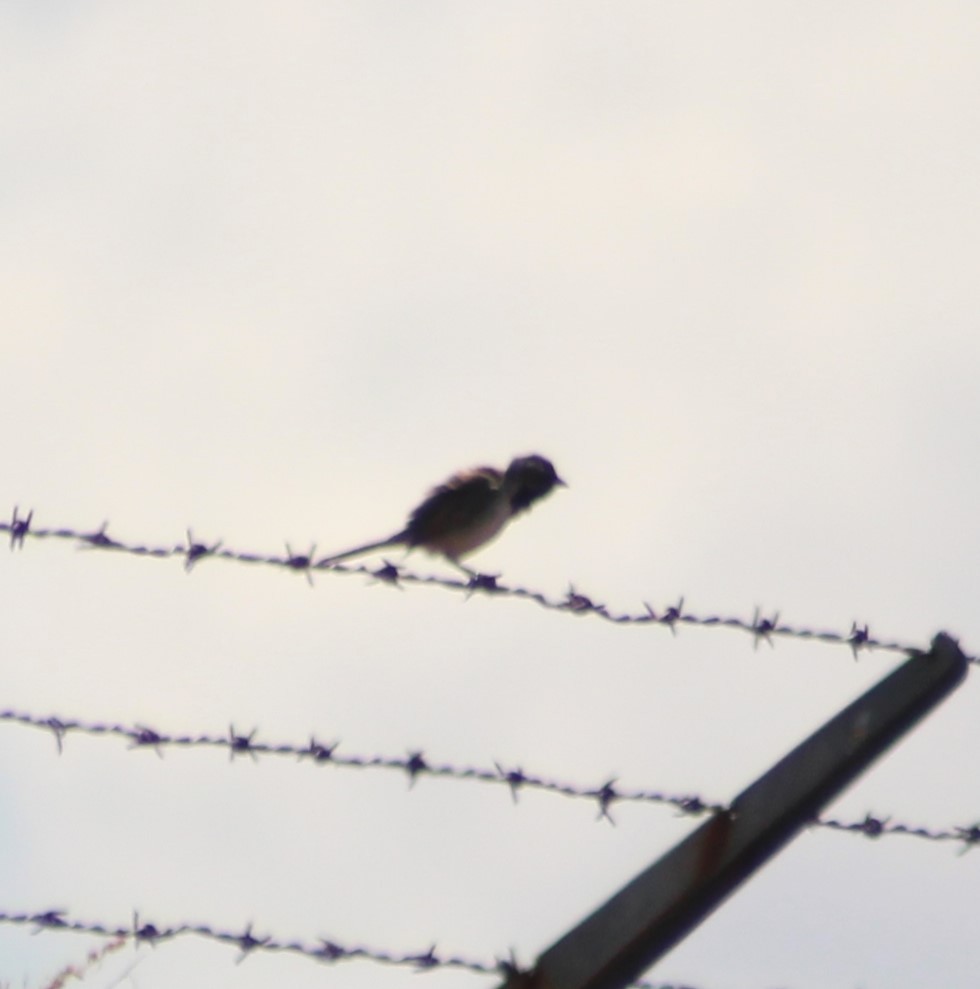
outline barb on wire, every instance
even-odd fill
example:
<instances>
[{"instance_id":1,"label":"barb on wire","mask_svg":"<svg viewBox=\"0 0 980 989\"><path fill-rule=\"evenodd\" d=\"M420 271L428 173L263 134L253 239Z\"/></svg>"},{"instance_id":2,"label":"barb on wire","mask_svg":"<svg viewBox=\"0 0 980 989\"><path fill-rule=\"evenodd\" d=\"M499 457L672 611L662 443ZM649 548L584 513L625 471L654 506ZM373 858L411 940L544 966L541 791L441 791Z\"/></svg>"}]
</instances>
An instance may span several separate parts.
<instances>
[{"instance_id":1,"label":"barb on wire","mask_svg":"<svg viewBox=\"0 0 980 989\"><path fill-rule=\"evenodd\" d=\"M244 734L230 726L227 734L171 735L143 725L128 725L39 716L7 709L0 711L0 721L52 731L60 755L67 734L78 733L94 736L114 736L129 740L129 749L152 748L161 758L166 748L210 747L228 750L230 758L247 755L255 760L262 756L289 756L321 765L363 770L382 769L403 772L411 788L423 776L460 781L469 781L506 787L516 804L521 790L536 790L596 804L597 818L615 824L611 811L614 804L628 802L666 805L685 815L696 816L728 810L726 804L694 794L671 794L656 789L620 788L616 779L609 779L597 786L564 782L493 761L493 767L463 766L431 761L422 750L411 750L405 756L349 754L339 752L340 741L324 743L311 736L307 743L268 743L256 740L257 729ZM963 853L980 843L980 823L942 828L932 828L895 821L868 813L862 821L847 821L824 817L815 819L811 825L874 839L886 835L904 835L937 842L961 842Z\"/></svg>"},{"instance_id":2,"label":"barb on wire","mask_svg":"<svg viewBox=\"0 0 980 989\"><path fill-rule=\"evenodd\" d=\"M874 636L867 625L853 621L849 631L819 630L782 623L778 611L768 618L757 608L751 619L691 612L685 608L684 598L658 609L645 601L641 612L616 611L572 585L562 597L551 597L538 590L502 583L497 575L476 574L470 579L417 573L388 560L373 568L365 564L328 564L325 559L317 560L315 544L306 552L294 552L287 543L284 555L254 553L225 547L220 539L210 544L195 537L188 528L185 541L168 545L152 545L110 537L108 521L95 531L87 532L69 527L34 527L33 511L21 518L16 507L10 521L0 521L0 531L9 533L12 548L22 548L26 539L56 539L76 542L87 548L110 550L155 559L179 558L188 572L204 559L221 559L244 564L263 565L303 573L312 587L314 574L327 571L339 575L362 575L378 582L401 588L408 585L434 586L471 596L476 593L529 600L548 610L582 616L590 615L615 624L662 625L675 634L681 625L742 630L752 636L756 648L762 640L772 646L777 636L848 646L856 656L860 650L875 649L904 653L916 652L918 646ZM980 657L970 657L970 663L980 664Z\"/></svg>"},{"instance_id":3,"label":"barb on wire","mask_svg":"<svg viewBox=\"0 0 980 989\"><path fill-rule=\"evenodd\" d=\"M187 530L187 545L183 549L185 557L185 570L189 572L197 561L207 556L215 554L222 547L222 540L219 540L210 546L195 540L192 531L189 527Z\"/></svg>"},{"instance_id":4,"label":"barb on wire","mask_svg":"<svg viewBox=\"0 0 980 989\"><path fill-rule=\"evenodd\" d=\"M31 510L25 518L20 518L18 514L19 511L18 506L14 506L11 522L5 527L9 529L10 537L10 543L11 549L23 548L24 540L30 530L31 523L33 518L33 510Z\"/></svg>"}]
</instances>

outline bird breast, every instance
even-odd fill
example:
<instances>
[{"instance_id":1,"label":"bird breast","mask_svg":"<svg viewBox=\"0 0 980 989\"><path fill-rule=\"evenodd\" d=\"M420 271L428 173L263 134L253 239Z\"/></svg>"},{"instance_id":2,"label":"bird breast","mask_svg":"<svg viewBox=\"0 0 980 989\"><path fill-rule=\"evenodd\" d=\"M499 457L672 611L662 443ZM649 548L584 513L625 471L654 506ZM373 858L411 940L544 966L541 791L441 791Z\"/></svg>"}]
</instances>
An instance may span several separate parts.
<instances>
[{"instance_id":1,"label":"bird breast","mask_svg":"<svg viewBox=\"0 0 980 989\"><path fill-rule=\"evenodd\" d=\"M509 503L504 498L493 498L486 511L477 514L469 524L454 527L449 531L428 538L424 545L429 551L442 554L452 559L457 559L477 549L497 536L507 523L511 515Z\"/></svg>"}]
</instances>

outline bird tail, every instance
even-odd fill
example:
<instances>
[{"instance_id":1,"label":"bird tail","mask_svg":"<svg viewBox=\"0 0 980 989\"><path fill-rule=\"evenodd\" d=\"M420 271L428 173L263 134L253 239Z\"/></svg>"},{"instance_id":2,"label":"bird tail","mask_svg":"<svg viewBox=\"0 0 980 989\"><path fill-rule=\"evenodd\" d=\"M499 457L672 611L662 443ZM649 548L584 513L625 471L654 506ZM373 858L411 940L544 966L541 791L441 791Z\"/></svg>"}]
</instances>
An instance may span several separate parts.
<instances>
[{"instance_id":1,"label":"bird tail","mask_svg":"<svg viewBox=\"0 0 980 989\"><path fill-rule=\"evenodd\" d=\"M365 544L316 561L318 565L331 565L351 558L391 547L408 544L408 531L402 531L386 539Z\"/></svg>"}]
</instances>

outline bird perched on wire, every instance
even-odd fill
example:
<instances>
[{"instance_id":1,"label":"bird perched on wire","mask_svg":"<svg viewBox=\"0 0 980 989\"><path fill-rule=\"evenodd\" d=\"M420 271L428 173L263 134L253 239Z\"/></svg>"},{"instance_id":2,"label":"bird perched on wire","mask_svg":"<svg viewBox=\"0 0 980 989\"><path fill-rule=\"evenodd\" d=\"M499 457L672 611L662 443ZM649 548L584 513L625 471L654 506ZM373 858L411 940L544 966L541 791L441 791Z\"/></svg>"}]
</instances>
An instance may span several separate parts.
<instances>
[{"instance_id":1,"label":"bird perched on wire","mask_svg":"<svg viewBox=\"0 0 980 989\"><path fill-rule=\"evenodd\" d=\"M478 549L496 537L511 519L551 492L557 486L566 486L550 461L542 456L534 454L515 458L504 471L484 466L458 472L430 492L427 498L411 512L405 528L388 538L362 545L318 561L318 565L329 565L360 555L391 547L423 548L431 553L444 556L448 561L472 577L477 575L459 561L462 557Z\"/></svg>"}]
</instances>

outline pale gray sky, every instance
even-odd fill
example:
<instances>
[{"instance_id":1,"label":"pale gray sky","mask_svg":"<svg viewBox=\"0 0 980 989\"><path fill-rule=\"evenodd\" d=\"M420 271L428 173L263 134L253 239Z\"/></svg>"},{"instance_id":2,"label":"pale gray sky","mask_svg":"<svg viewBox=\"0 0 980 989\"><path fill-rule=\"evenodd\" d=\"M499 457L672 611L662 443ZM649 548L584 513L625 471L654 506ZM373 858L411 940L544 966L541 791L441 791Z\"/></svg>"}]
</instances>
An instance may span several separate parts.
<instances>
[{"instance_id":1,"label":"pale gray sky","mask_svg":"<svg viewBox=\"0 0 980 989\"><path fill-rule=\"evenodd\" d=\"M334 550L394 531L423 492L457 468L540 450L570 483L472 562L557 597L571 584L620 611L684 601L693 612L750 616L757 605L795 624L847 630L855 619L882 637L922 644L945 628L976 653L980 416L977 266L980 259L980 11L971 3L311 3L6 3L0 11L0 287L3 304L3 506L35 509L35 521L167 545L194 534L245 551ZM797 741L894 666L895 656L781 641L773 651L733 632L618 627L503 601L319 575L311 592L300 575L204 560L188 578L178 563L75 550L70 544L33 541L0 559L0 704L44 716L145 724L166 732L250 731L269 741L341 740L343 752L397 756L419 747L435 762L511 766L585 786L604 782L729 799ZM616 805L612 828L588 804L485 786L348 771L206 751L130 752L117 740L69 736L62 757L43 733L0 724L0 912L64 909L79 920L193 922L409 953L429 947L490 963L513 948L524 963L697 823L655 806ZM980 966L972 920L980 857L914 838L867 839L815 830L803 836L648 976L708 989L967 986ZM839 817L887 816L940 830L980 820L976 677L833 809ZM233 949L190 940L116 953L87 982L140 987L408 987L410 970L256 955L236 967ZM0 983L39 989L98 941L0 926ZM427 977L447 989L492 986L495 979L448 971ZM442 570L420 555L413 570Z\"/></svg>"}]
</instances>

